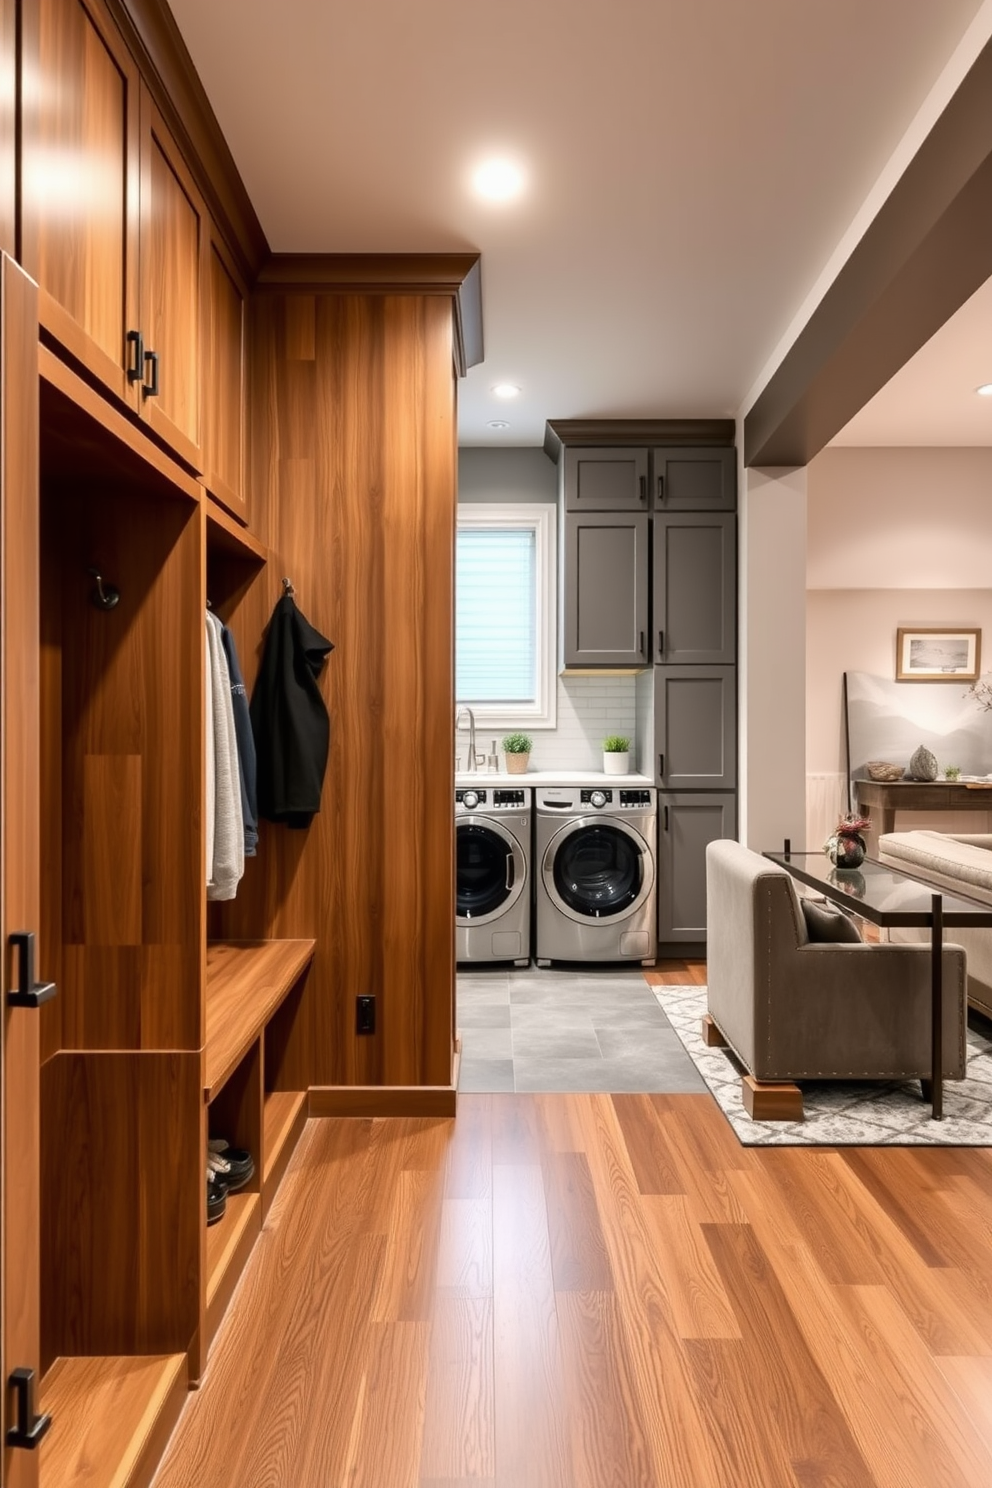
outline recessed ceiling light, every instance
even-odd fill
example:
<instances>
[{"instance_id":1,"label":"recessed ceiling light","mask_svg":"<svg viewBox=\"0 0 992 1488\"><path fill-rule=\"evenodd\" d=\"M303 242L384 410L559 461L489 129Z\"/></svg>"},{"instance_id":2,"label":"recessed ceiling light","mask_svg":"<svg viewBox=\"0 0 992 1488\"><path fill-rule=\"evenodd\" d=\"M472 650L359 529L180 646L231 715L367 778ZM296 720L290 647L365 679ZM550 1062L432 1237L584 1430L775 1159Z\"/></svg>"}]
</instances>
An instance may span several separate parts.
<instances>
[{"instance_id":1,"label":"recessed ceiling light","mask_svg":"<svg viewBox=\"0 0 992 1488\"><path fill-rule=\"evenodd\" d=\"M499 158L495 158L481 164L475 171L472 178L473 188L476 194L488 201L499 202L507 202L515 199L522 193L525 183L524 174L520 167L510 160Z\"/></svg>"},{"instance_id":2,"label":"recessed ceiling light","mask_svg":"<svg viewBox=\"0 0 992 1488\"><path fill-rule=\"evenodd\" d=\"M508 383L501 383L493 386L492 391L495 396L501 399L507 400L515 398L520 394L521 390L519 386Z\"/></svg>"},{"instance_id":3,"label":"recessed ceiling light","mask_svg":"<svg viewBox=\"0 0 992 1488\"><path fill-rule=\"evenodd\" d=\"M988 383L977 387L976 392L981 396L992 397L992 383Z\"/></svg>"},{"instance_id":4,"label":"recessed ceiling light","mask_svg":"<svg viewBox=\"0 0 992 1488\"><path fill-rule=\"evenodd\" d=\"M492 420L487 423L487 427L496 430L501 430L508 429L510 426L509 422L504 420Z\"/></svg>"}]
</instances>

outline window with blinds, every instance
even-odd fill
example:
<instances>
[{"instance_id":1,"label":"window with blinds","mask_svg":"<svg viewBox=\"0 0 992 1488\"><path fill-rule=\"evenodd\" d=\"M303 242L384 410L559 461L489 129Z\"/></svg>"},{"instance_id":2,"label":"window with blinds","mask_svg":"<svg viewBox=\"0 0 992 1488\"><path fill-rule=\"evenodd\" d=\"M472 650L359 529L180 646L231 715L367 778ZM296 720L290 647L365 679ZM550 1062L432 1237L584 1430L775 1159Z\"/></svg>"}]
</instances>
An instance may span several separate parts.
<instances>
[{"instance_id":1,"label":"window with blinds","mask_svg":"<svg viewBox=\"0 0 992 1488\"><path fill-rule=\"evenodd\" d=\"M460 506L456 545L456 701L472 706L478 721L501 727L555 725L554 651L554 507L517 504Z\"/></svg>"}]
</instances>

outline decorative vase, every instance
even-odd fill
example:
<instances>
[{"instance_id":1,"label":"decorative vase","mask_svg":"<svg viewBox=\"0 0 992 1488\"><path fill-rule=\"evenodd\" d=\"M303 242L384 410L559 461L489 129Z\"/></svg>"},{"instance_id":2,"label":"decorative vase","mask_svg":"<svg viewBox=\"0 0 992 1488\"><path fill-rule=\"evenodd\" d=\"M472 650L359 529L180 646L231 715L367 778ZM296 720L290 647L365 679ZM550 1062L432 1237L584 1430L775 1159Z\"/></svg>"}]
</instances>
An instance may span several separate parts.
<instances>
[{"instance_id":1,"label":"decorative vase","mask_svg":"<svg viewBox=\"0 0 992 1488\"><path fill-rule=\"evenodd\" d=\"M603 752L603 770L605 774L616 775L627 775L629 768L629 752Z\"/></svg>"},{"instance_id":2,"label":"decorative vase","mask_svg":"<svg viewBox=\"0 0 992 1488\"><path fill-rule=\"evenodd\" d=\"M504 756L507 774L519 774L527 772L529 760L529 753L514 753L506 752Z\"/></svg>"},{"instance_id":3,"label":"decorative vase","mask_svg":"<svg viewBox=\"0 0 992 1488\"><path fill-rule=\"evenodd\" d=\"M838 870L851 870L860 868L866 856L866 843L859 834L835 833L828 841L827 856Z\"/></svg>"}]
</instances>

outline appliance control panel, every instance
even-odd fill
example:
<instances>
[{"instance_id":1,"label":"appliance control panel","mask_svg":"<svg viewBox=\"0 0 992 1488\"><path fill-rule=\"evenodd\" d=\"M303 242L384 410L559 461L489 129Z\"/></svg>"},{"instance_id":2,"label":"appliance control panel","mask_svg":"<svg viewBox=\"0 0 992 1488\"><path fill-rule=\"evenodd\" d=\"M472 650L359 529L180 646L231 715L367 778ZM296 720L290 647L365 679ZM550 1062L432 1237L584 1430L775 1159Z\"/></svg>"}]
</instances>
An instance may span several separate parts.
<instances>
[{"instance_id":1,"label":"appliance control panel","mask_svg":"<svg viewBox=\"0 0 992 1488\"><path fill-rule=\"evenodd\" d=\"M491 789L480 787L456 788L455 795L456 812L470 812L483 807L487 812L510 811L518 812L530 805L530 790L509 788Z\"/></svg>"},{"instance_id":2,"label":"appliance control panel","mask_svg":"<svg viewBox=\"0 0 992 1488\"><path fill-rule=\"evenodd\" d=\"M487 803L487 791L483 789L469 788L465 789L456 789L455 798L456 805L461 805L471 810Z\"/></svg>"},{"instance_id":3,"label":"appliance control panel","mask_svg":"<svg viewBox=\"0 0 992 1488\"><path fill-rule=\"evenodd\" d=\"M525 793L523 789L494 789L493 794L493 806L498 807L522 807L525 803Z\"/></svg>"},{"instance_id":4,"label":"appliance control panel","mask_svg":"<svg viewBox=\"0 0 992 1488\"><path fill-rule=\"evenodd\" d=\"M582 804L590 804L596 808L600 808L613 802L614 794L611 789L592 788L580 790L580 800Z\"/></svg>"},{"instance_id":5,"label":"appliance control panel","mask_svg":"<svg viewBox=\"0 0 992 1488\"><path fill-rule=\"evenodd\" d=\"M619 802L621 807L650 807L652 803L651 798L651 791L646 789L636 789L632 790L620 790L619 795Z\"/></svg>"}]
</instances>

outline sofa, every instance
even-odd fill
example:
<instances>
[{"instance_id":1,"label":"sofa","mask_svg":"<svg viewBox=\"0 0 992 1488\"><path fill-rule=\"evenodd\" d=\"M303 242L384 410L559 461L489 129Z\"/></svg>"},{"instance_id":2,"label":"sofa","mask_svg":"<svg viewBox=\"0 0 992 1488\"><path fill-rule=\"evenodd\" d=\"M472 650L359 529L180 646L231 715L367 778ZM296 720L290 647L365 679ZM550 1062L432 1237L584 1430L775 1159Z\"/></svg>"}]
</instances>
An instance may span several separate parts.
<instances>
[{"instance_id":1,"label":"sofa","mask_svg":"<svg viewBox=\"0 0 992 1488\"><path fill-rule=\"evenodd\" d=\"M879 842L879 860L935 887L992 905L992 834L957 835L922 829L881 835ZM954 927L953 939L967 949L968 1001L986 1016L992 1018L992 927ZM890 941L910 942L929 938L929 932L924 929L902 929L889 931Z\"/></svg>"},{"instance_id":2,"label":"sofa","mask_svg":"<svg viewBox=\"0 0 992 1488\"><path fill-rule=\"evenodd\" d=\"M734 841L720 840L708 845L706 857L708 916L707 974L709 1018L756 1082L777 1082L816 1079L928 1079L931 1072L931 958L929 945L811 940L795 882L785 869ZM966 1061L966 956L961 946L947 943L943 950L943 1073L947 1078L964 1078Z\"/></svg>"}]
</instances>

